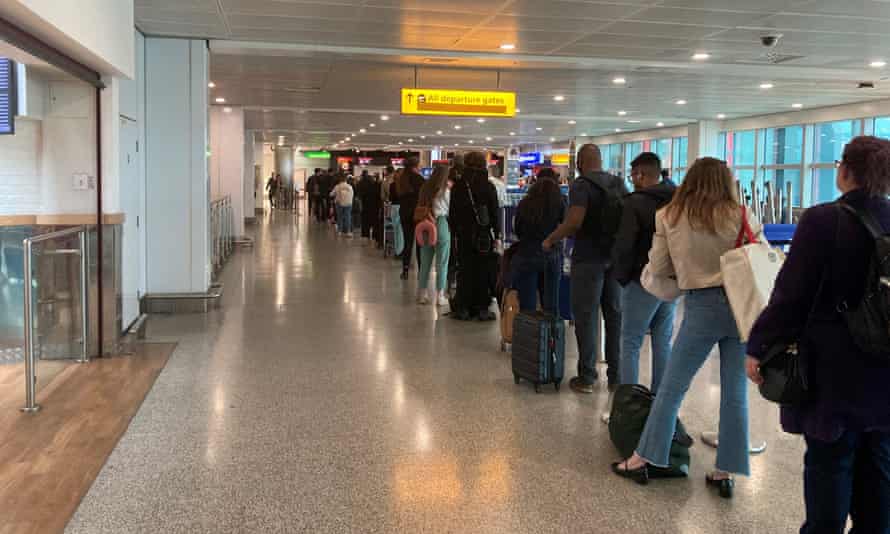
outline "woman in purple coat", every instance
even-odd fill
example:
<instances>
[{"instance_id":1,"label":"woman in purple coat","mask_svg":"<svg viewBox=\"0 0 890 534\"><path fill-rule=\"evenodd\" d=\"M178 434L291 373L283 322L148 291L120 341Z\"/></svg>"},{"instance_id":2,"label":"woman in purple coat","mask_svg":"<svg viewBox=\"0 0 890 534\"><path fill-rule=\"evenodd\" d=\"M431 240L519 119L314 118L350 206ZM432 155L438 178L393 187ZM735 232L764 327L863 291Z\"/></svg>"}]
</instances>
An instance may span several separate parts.
<instances>
[{"instance_id":1,"label":"woman in purple coat","mask_svg":"<svg viewBox=\"0 0 890 534\"><path fill-rule=\"evenodd\" d=\"M838 309L859 302L864 294L866 273L873 250L873 239L857 218L832 202L810 208L802 217L769 304L753 328L748 343L748 376L756 383L762 382L758 367L770 346L798 341L805 347L812 398L805 405L782 408L781 421L785 432L804 435L807 447L804 463L806 518L801 534L843 534L850 515L856 533L890 534L890 362L860 351ZM874 137L856 137L846 147L838 166L837 185L843 196L838 201L869 212L887 233L890 228L890 142Z\"/></svg>"}]
</instances>

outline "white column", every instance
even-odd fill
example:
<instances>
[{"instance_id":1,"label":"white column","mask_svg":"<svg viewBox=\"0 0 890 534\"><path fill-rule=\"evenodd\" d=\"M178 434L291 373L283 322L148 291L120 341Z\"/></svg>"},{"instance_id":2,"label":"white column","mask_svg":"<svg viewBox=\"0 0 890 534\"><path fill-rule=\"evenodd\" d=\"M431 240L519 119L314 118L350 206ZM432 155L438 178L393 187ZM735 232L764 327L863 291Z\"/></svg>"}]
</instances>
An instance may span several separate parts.
<instances>
[{"instance_id":1,"label":"white column","mask_svg":"<svg viewBox=\"0 0 890 534\"><path fill-rule=\"evenodd\" d=\"M242 149L244 160L244 166L242 184L242 196L243 216L244 222L255 221L255 202L254 198L255 186L255 167L256 163L254 145L254 139L253 132L247 132L244 137L244 141Z\"/></svg>"},{"instance_id":2,"label":"white column","mask_svg":"<svg viewBox=\"0 0 890 534\"><path fill-rule=\"evenodd\" d=\"M718 142L720 130L720 123L717 121L702 121L688 125L688 166L691 166L695 160L701 157L723 157L718 152Z\"/></svg>"},{"instance_id":3,"label":"white column","mask_svg":"<svg viewBox=\"0 0 890 534\"><path fill-rule=\"evenodd\" d=\"M244 142L245 135L243 107L225 108L221 106L211 106L210 115L210 145L211 149L210 166L211 195L213 199L227 196L231 197L236 235L241 237L244 233L244 179L245 175ZM224 110L231 109L230 113Z\"/></svg>"},{"instance_id":4,"label":"white column","mask_svg":"<svg viewBox=\"0 0 890 534\"><path fill-rule=\"evenodd\" d=\"M194 40L146 38L146 185L147 292L152 293L184 293L207 292L210 282L209 187L206 158L208 119L207 86L209 61L205 42Z\"/></svg>"}]
</instances>

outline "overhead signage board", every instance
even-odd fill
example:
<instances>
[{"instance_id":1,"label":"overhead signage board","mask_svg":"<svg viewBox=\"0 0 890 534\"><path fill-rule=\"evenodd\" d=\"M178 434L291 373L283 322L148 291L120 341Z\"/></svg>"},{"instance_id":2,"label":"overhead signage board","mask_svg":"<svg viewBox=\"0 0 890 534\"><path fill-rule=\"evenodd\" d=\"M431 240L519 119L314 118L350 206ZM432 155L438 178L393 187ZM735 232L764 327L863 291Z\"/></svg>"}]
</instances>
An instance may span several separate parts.
<instances>
[{"instance_id":1,"label":"overhead signage board","mask_svg":"<svg viewBox=\"0 0 890 534\"><path fill-rule=\"evenodd\" d=\"M302 154L304 158L313 159L329 159L332 155L326 151L303 151Z\"/></svg>"},{"instance_id":2,"label":"overhead signage board","mask_svg":"<svg viewBox=\"0 0 890 534\"><path fill-rule=\"evenodd\" d=\"M543 163L543 155L539 152L534 152L530 153L522 153L518 159L521 164L531 165Z\"/></svg>"},{"instance_id":3,"label":"overhead signage board","mask_svg":"<svg viewBox=\"0 0 890 534\"><path fill-rule=\"evenodd\" d=\"M563 154L553 154L551 157L551 165L569 165L570 161L570 155L567 153Z\"/></svg>"},{"instance_id":4,"label":"overhead signage board","mask_svg":"<svg viewBox=\"0 0 890 534\"><path fill-rule=\"evenodd\" d=\"M373 162L373 158L367 157L359 157L359 165L361 166L365 166L372 165Z\"/></svg>"},{"instance_id":5,"label":"overhead signage board","mask_svg":"<svg viewBox=\"0 0 890 534\"><path fill-rule=\"evenodd\" d=\"M480 117L497 117L510 118L516 115L516 94L511 92L469 91L403 88L401 92L401 113L407 115L465 116Z\"/></svg>"}]
</instances>

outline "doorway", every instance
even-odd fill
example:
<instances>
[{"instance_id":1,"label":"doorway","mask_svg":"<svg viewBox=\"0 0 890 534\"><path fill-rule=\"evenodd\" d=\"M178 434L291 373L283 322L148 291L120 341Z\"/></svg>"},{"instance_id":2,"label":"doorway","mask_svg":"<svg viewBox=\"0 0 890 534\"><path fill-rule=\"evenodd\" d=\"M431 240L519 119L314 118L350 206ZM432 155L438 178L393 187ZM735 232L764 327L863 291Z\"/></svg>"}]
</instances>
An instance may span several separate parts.
<instances>
[{"instance_id":1,"label":"doorway","mask_svg":"<svg viewBox=\"0 0 890 534\"><path fill-rule=\"evenodd\" d=\"M144 290L144 256L141 244L144 219L144 208L139 168L140 155L139 150L139 135L137 122L121 116L120 121L120 170L121 206L123 212L129 214L124 221L122 236L122 271L121 276L122 292L122 327L127 328L139 317L139 302Z\"/></svg>"}]
</instances>

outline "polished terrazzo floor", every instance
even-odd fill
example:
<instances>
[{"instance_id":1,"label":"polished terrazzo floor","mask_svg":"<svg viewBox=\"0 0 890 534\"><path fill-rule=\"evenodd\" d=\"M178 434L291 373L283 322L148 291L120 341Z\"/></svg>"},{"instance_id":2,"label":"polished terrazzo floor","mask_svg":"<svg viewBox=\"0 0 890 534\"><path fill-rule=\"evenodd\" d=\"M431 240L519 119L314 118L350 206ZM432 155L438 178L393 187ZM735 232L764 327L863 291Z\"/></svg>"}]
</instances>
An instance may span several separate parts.
<instances>
[{"instance_id":1,"label":"polished terrazzo floor","mask_svg":"<svg viewBox=\"0 0 890 534\"><path fill-rule=\"evenodd\" d=\"M777 410L752 396L751 420L754 434L769 441L769 451L753 459L753 477L739 481L735 500L725 501L705 487L703 478L716 453L699 442L693 449L692 477L641 487L610 474L609 463L617 458L600 417L608 401L604 390L588 397L547 388L538 396L526 385L514 386L508 357L498 352L497 323L455 323L432 308L413 305L414 287L399 280L398 266L358 240L337 239L330 228L277 213L253 228L256 247L238 252L224 270L225 300L222 309L207 315L153 317L149 324L149 339L179 341L179 346L68 527L70 533L466 532L493 533L593 532L598 533L775 533L796 531L802 518L801 441L778 430ZM719 392L718 367L713 359L694 383L681 415L693 433L716 428ZM567 370L575 369L574 343L570 343Z\"/></svg>"}]
</instances>

